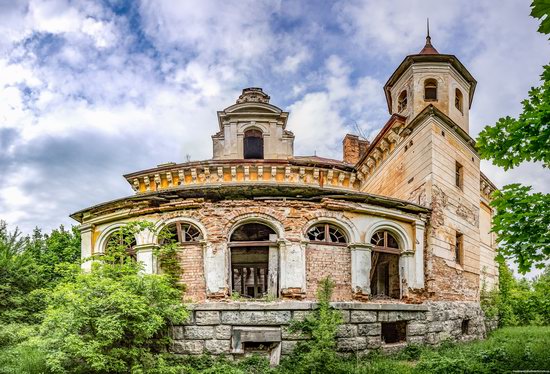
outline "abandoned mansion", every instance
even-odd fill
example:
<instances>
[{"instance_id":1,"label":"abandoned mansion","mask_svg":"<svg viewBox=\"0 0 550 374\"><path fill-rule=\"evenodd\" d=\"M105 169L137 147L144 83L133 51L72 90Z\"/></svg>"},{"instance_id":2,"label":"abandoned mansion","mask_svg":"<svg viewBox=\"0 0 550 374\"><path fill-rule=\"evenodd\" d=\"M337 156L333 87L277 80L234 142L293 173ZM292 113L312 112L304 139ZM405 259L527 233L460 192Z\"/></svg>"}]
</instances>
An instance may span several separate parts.
<instances>
[{"instance_id":1,"label":"abandoned mansion","mask_svg":"<svg viewBox=\"0 0 550 374\"><path fill-rule=\"evenodd\" d=\"M480 158L469 132L469 113L477 82L455 55L441 54L432 46L429 35L422 51L406 57L383 86L390 118L371 142L354 135L344 136L342 160L293 155L294 134L286 128L289 113L270 103L270 97L260 88L245 88L234 104L217 113L219 131L212 136L213 156L210 160L168 164L124 175L135 194L85 209L71 215L80 223L83 260L104 252L113 234L129 221L150 221L158 229L139 232L129 250L148 274L160 272L154 249L162 243L157 234L166 231L179 243L179 258L183 268L182 281L186 286L184 297L193 313L184 326L174 326L174 352L186 354L238 354L265 349L274 359L291 351L301 337L287 331L286 326L314 308L318 281L329 276L335 284L332 304L342 312L344 322L337 334L338 351L365 353L378 348L388 350L410 343L436 344L446 339L472 339L485 337L486 323L479 304L482 287L489 289L499 282L489 200L495 186L480 172ZM89 269L92 261L85 261L82 267Z\"/></svg>"}]
</instances>

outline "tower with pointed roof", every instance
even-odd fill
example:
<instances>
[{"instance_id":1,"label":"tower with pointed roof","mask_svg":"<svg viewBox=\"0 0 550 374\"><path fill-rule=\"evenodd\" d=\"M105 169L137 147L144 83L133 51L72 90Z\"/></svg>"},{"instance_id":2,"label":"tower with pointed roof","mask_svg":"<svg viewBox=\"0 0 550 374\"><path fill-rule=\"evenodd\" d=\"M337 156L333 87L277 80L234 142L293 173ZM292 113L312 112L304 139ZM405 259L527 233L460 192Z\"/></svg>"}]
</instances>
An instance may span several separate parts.
<instances>
[{"instance_id":1,"label":"tower with pointed roof","mask_svg":"<svg viewBox=\"0 0 550 374\"><path fill-rule=\"evenodd\" d=\"M477 82L455 55L442 54L432 45L428 27L425 45L419 53L407 56L390 77L384 87L389 113L406 116L410 121L414 118L428 105L432 105L450 118L466 132L469 132L469 110L471 106Z\"/></svg>"}]
</instances>

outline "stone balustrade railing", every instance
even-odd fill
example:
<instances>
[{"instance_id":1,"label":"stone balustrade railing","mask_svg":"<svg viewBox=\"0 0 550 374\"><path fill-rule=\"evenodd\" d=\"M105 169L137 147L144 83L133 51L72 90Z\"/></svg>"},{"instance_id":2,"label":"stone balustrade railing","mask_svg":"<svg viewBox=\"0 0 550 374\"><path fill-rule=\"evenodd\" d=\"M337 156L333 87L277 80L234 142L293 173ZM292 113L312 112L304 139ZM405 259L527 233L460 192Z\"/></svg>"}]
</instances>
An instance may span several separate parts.
<instances>
[{"instance_id":1,"label":"stone balustrade railing","mask_svg":"<svg viewBox=\"0 0 550 374\"><path fill-rule=\"evenodd\" d=\"M316 165L295 163L291 160L287 161L258 161L236 160L227 161L215 160L217 161L193 162L178 165L174 164L163 165L158 168L126 175L125 177L136 193L145 193L167 189L189 186L228 183L249 183L259 184L266 183L289 184L353 190L358 189L358 183L355 172L351 168L328 165Z\"/></svg>"}]
</instances>

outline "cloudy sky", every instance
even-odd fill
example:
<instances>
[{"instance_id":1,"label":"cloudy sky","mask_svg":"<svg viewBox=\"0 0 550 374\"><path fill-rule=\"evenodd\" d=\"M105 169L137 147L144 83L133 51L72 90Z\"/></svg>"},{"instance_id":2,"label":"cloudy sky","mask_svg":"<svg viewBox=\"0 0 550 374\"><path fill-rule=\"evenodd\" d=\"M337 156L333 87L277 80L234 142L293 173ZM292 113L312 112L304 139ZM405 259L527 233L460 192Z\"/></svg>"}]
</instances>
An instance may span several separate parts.
<instances>
[{"instance_id":1,"label":"cloudy sky","mask_svg":"<svg viewBox=\"0 0 550 374\"><path fill-rule=\"evenodd\" d=\"M0 218L28 233L36 226L48 230L61 224L71 225L70 213L98 203L131 194L131 188L120 175L168 162L211 158L211 135L217 131L216 111L233 104L243 87L260 86L271 96L272 103L290 111L289 127L296 135L296 153L341 158L341 137L359 128L367 136L372 138L388 118L381 86L406 55L419 52L424 43L426 17L430 17L432 40L439 52L457 55L479 82L471 114L471 131L474 138L485 125L494 123L501 116L518 114L529 87L538 84L541 66L549 61L550 43L536 31L539 22L529 17L529 0L433 1L278 1L70 0L0 0ZM550 192L550 173L533 164L506 173L486 163L483 169L498 186L517 181L534 185L536 190Z\"/></svg>"}]
</instances>

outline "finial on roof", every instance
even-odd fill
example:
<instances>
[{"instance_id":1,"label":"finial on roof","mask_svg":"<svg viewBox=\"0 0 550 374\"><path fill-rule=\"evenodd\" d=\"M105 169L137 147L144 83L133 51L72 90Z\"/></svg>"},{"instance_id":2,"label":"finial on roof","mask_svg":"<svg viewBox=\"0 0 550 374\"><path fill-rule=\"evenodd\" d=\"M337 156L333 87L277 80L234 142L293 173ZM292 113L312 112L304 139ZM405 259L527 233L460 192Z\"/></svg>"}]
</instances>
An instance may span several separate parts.
<instances>
[{"instance_id":1,"label":"finial on roof","mask_svg":"<svg viewBox=\"0 0 550 374\"><path fill-rule=\"evenodd\" d=\"M269 103L270 96L263 92L262 88L256 87L251 87L243 89L241 96L237 100L237 104L243 103L250 102Z\"/></svg>"},{"instance_id":2,"label":"finial on roof","mask_svg":"<svg viewBox=\"0 0 550 374\"><path fill-rule=\"evenodd\" d=\"M427 30L426 43L422 50L418 53L422 55L431 54L439 54L439 52L435 49L431 43L431 39L429 29L429 18L427 18Z\"/></svg>"}]
</instances>

